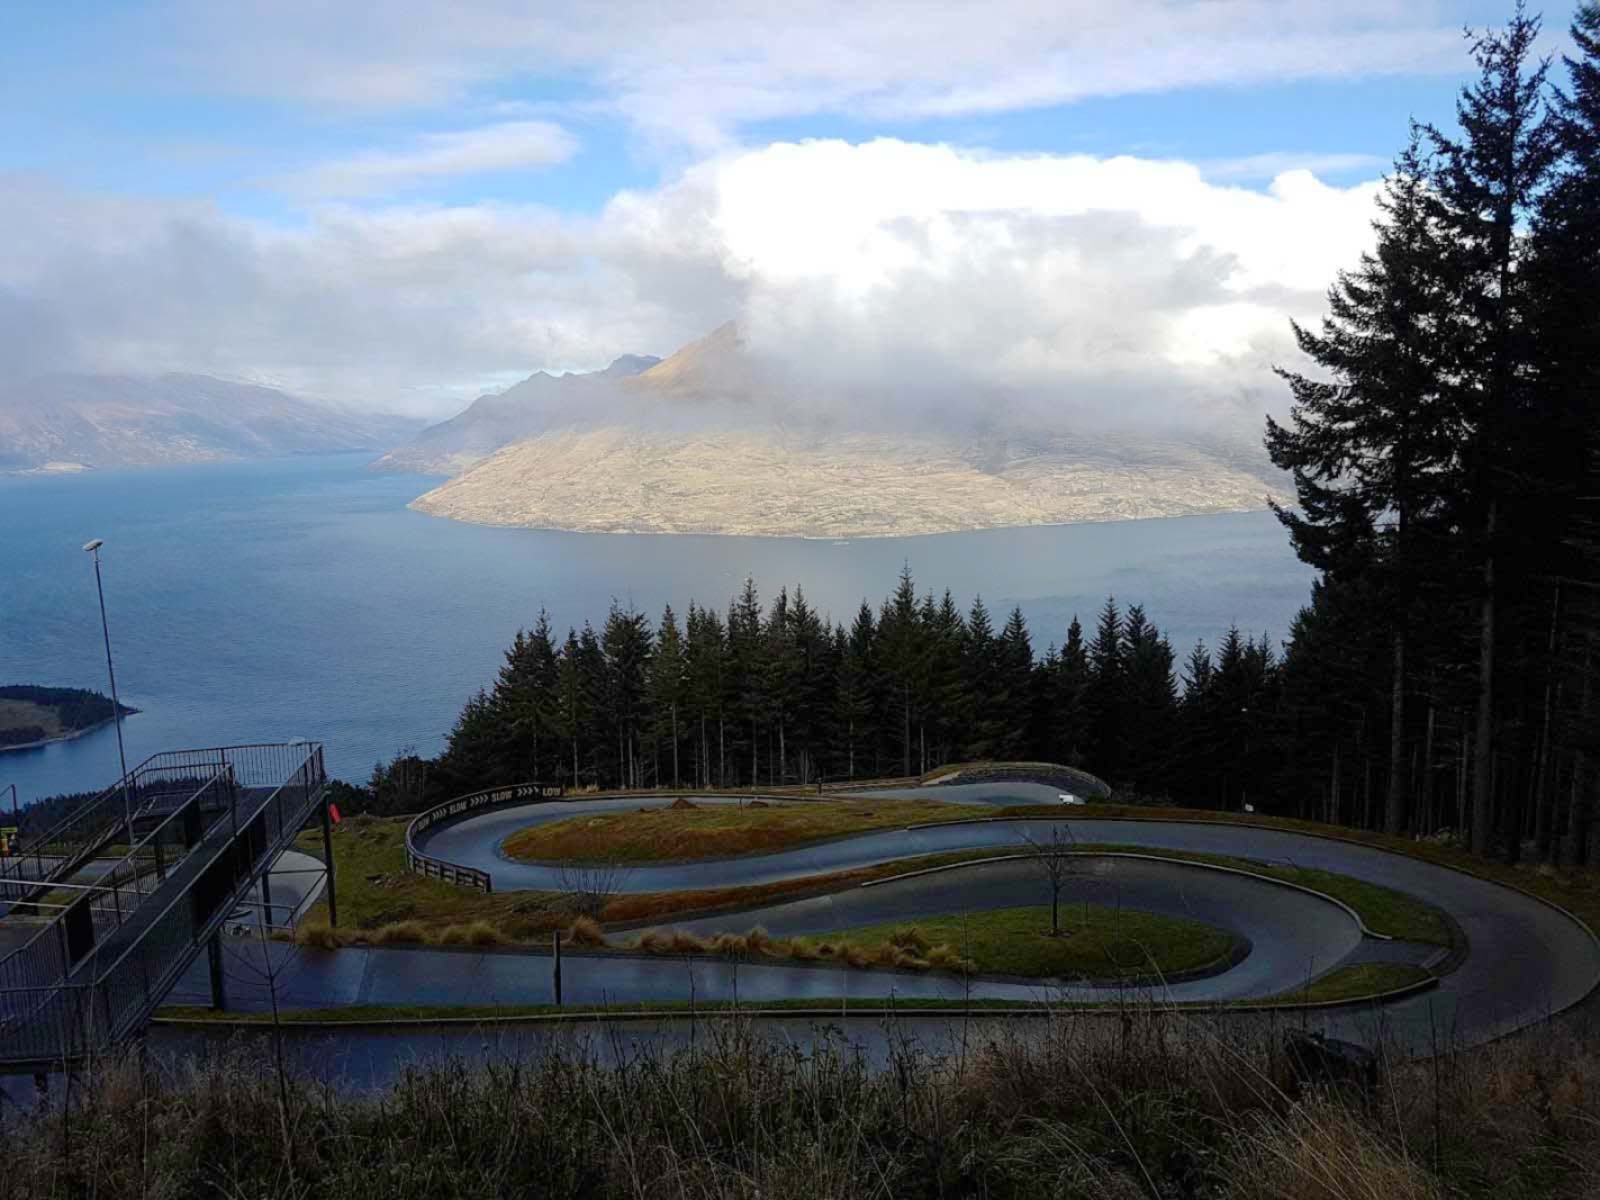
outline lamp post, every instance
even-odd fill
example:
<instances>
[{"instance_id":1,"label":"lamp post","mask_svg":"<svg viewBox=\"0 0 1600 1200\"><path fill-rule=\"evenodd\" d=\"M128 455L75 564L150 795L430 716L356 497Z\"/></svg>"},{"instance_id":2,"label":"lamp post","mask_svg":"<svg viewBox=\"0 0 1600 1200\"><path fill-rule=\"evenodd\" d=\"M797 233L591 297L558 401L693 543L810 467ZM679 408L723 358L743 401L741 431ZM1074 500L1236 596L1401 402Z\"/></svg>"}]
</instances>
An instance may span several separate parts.
<instances>
[{"instance_id":1,"label":"lamp post","mask_svg":"<svg viewBox=\"0 0 1600 1200\"><path fill-rule=\"evenodd\" d=\"M121 725L121 710L117 692L102 583L99 551L105 542L98 538L90 541L83 546L84 551L91 554L93 558L106 658L113 705L113 717L119 754L124 805L125 821L130 842L133 838L133 833L125 751Z\"/></svg>"}]
</instances>

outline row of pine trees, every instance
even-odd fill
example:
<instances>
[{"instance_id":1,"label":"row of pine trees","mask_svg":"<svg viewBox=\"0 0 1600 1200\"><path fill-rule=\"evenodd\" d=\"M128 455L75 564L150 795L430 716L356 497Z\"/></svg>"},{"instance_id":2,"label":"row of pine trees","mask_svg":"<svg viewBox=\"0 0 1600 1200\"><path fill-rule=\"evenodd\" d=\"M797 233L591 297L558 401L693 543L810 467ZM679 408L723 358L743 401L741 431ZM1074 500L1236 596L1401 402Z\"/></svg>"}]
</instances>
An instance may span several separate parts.
<instances>
[{"instance_id":1,"label":"row of pine trees","mask_svg":"<svg viewBox=\"0 0 1600 1200\"><path fill-rule=\"evenodd\" d=\"M1600 507L1600 7L1587 2L1573 19L1573 54L1560 64L1533 57L1541 26L1519 6L1507 26L1473 40L1479 75L1460 95L1455 133L1416 124L1386 183L1374 250L1334 285L1321 329L1296 329L1301 348L1320 368L1316 374L1285 373L1295 404L1287 424L1268 421L1267 445L1274 462L1293 473L1298 504L1281 514L1300 556L1322 572L1312 605L1294 632L1293 656L1319 679L1286 742L1306 786L1323 786L1336 807L1352 771L1371 773L1377 746L1386 750L1378 778L1358 785L1381 800L1382 826L1392 832L1426 829L1456 812L1475 850L1517 856L1530 840L1541 858L1575 861L1587 854L1595 779L1595 647L1600 604L1596 519Z\"/></svg>"},{"instance_id":2,"label":"row of pine trees","mask_svg":"<svg viewBox=\"0 0 1600 1200\"><path fill-rule=\"evenodd\" d=\"M1213 805L1239 805L1262 795L1271 759L1270 739L1261 736L1251 751L1252 730L1276 709L1281 668L1267 642L1230 631L1215 654L1197 645L1178 673L1172 644L1136 605L1124 611L1108 599L1091 634L1076 620L1041 655L1019 608L997 623L980 597L964 612L949 594L918 593L909 567L876 611L864 601L850 625L828 624L795 588L763 606L754 580L721 612L691 604L683 622L669 606L654 625L640 613L614 605L599 631L588 624L558 640L545 613L513 642L495 684L467 703L435 768L434 788L453 793L517 779L559 781L570 787L753 787L920 775L941 764L981 760L1042 760L1090 768L1136 795L1181 795Z\"/></svg>"},{"instance_id":3,"label":"row of pine trees","mask_svg":"<svg viewBox=\"0 0 1600 1200\"><path fill-rule=\"evenodd\" d=\"M909 572L876 611L864 603L849 628L827 625L795 589L763 608L753 582L723 612L691 605L682 624L669 608L657 624L622 608L558 642L545 618L516 640L497 683L466 706L433 781L447 791L529 777L600 786L742 786L919 773L942 762L1029 757L1086 767L1125 791L1213 807L1244 806L1412 834L1456 829L1479 851L1576 863L1596 858L1600 644L1600 7L1590 0L1574 16L1571 55L1558 64L1533 57L1540 24L1519 6L1509 23L1472 41L1479 77L1461 92L1455 131L1416 124L1382 192L1375 249L1333 285L1323 326L1295 331L1315 373L1284 372L1294 404L1285 422L1267 421L1266 448L1295 481L1297 504L1279 511L1297 551L1320 575L1282 650L1232 631L1214 653L1200 645L1183 662L1141 609L1106 605L1091 636L1074 624L1041 656L1019 611L998 622L979 601L962 613L949 596L918 595Z\"/></svg>"}]
</instances>

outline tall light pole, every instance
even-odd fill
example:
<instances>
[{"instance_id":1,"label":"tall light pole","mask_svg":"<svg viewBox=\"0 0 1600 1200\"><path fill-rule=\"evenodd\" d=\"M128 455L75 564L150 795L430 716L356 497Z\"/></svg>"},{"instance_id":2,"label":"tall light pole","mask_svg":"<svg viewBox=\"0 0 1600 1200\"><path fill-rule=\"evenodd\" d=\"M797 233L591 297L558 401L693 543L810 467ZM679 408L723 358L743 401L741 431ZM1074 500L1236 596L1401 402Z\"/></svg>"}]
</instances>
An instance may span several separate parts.
<instances>
[{"instance_id":1,"label":"tall light pole","mask_svg":"<svg viewBox=\"0 0 1600 1200\"><path fill-rule=\"evenodd\" d=\"M103 544L103 538L90 540L82 549L93 557L109 680L113 705L113 717L119 754L124 803L125 821L130 844L133 839L130 798L128 794L127 767L121 724L121 709L117 692L102 582L99 551Z\"/></svg>"}]
</instances>

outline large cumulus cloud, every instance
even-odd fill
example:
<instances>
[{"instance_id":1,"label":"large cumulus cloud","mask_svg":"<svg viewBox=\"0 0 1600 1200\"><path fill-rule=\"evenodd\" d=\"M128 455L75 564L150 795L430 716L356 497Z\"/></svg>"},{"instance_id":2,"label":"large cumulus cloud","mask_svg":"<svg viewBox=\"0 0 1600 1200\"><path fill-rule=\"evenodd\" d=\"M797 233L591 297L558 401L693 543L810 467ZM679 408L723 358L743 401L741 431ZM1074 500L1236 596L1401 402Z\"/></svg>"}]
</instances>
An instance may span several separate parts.
<instances>
[{"instance_id":1,"label":"large cumulus cloud","mask_svg":"<svg viewBox=\"0 0 1600 1200\"><path fill-rule=\"evenodd\" d=\"M210 206L94 198L15 178L0 186L0 298L40 323L61 368L204 371L271 382L347 402L445 412L484 386L538 369L593 368L624 352L667 353L726 319L738 320L751 350L815 408L864 421L917 410L945 420L1172 420L1261 407L1269 362L1289 356L1288 317L1314 317L1337 268L1351 265L1369 240L1375 184L1334 189L1302 171L1283 174L1265 192L1216 185L1189 164L1122 158L993 155L889 139L860 144L818 140L715 155L654 190L620 193L593 218L511 206L318 208L292 228L224 215Z\"/></svg>"}]
</instances>

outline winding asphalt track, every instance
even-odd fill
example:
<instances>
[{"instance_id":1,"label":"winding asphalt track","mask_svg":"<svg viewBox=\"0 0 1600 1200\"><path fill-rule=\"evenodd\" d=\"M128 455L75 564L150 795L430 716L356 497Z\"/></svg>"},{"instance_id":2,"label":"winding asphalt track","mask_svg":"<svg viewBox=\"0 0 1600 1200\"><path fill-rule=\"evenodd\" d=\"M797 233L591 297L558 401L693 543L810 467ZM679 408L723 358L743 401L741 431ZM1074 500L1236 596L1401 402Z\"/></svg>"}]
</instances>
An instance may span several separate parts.
<instances>
[{"instance_id":1,"label":"winding asphalt track","mask_svg":"<svg viewBox=\"0 0 1600 1200\"><path fill-rule=\"evenodd\" d=\"M1186 850L1327 870L1419 896L1452 915L1471 948L1437 988L1372 1009L1327 1009L1303 1018L1334 1033L1371 1041L1377 1031L1421 1051L1431 1044L1479 1042L1512 1032L1579 1003L1600 981L1600 942L1573 919L1530 896L1457 872L1366 846L1278 830L1197 822L1071 819L1077 841L1135 847L1143 851ZM1441 957L1438 948L1366 937L1353 913L1329 901L1265 880L1197 866L1132 857L1093 857L1069 886L1068 897L1197 919L1247 938L1252 950L1239 964L1207 978L1171 983L1151 993L1170 1001L1242 1000L1279 994L1345 964L1376 960L1430 963ZM564 1000L569 1004L621 1004L674 999L851 997L1105 1000L1105 988L1052 988L996 978L964 982L947 977L773 963L745 964L571 955L563 966ZM293 1007L402 1003L539 1004L552 1000L548 959L521 953L385 949L302 955L281 973L279 1001ZM1033 863L1000 861L912 877L718 918L674 923L675 927L703 930L763 926L772 934L816 934L881 921L1041 902L1047 894ZM633 868L617 884L629 893L773 882L944 851L1018 847L1025 835L1047 833L1054 821L976 822L872 833L768 855ZM497 891L570 887L560 868L505 860L497 848L515 830L576 815L662 806L670 800L633 798L541 803L485 813L430 831L421 848L431 855L492 871ZM1003 806L1055 800L1055 788L1007 782L871 793ZM198 999L201 980L190 978L173 1000ZM287 950L257 945L240 953L283 955ZM241 1007L259 1007L247 994Z\"/></svg>"}]
</instances>

